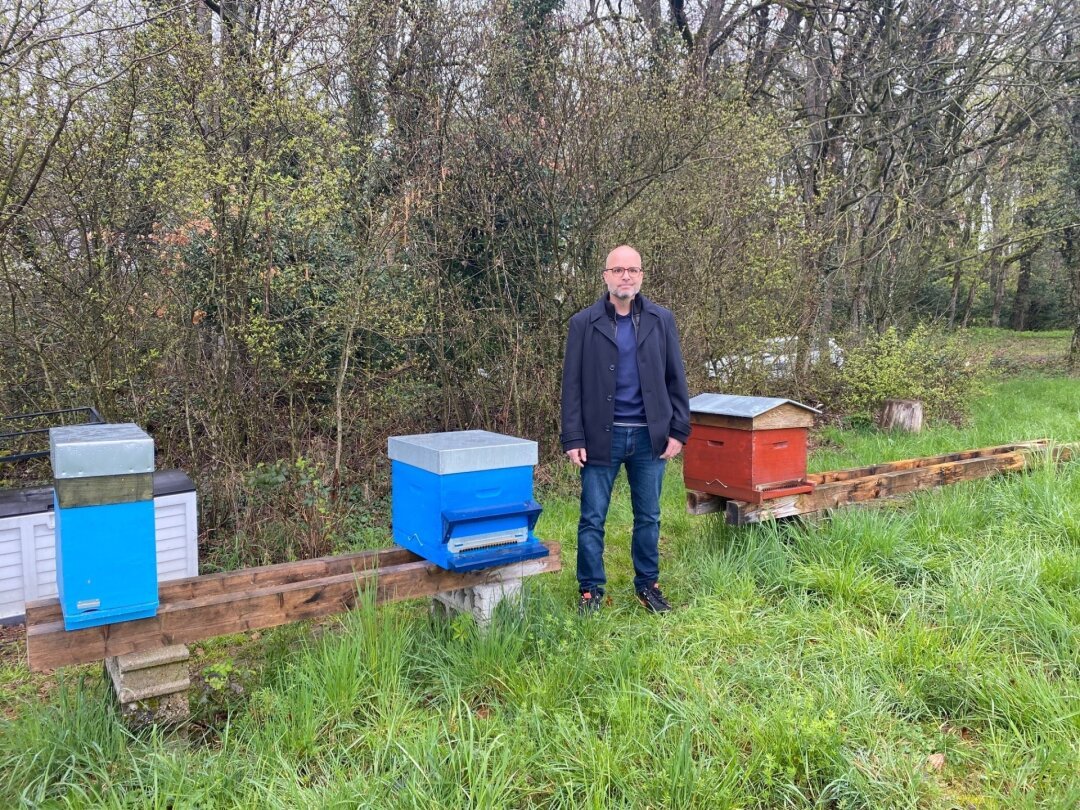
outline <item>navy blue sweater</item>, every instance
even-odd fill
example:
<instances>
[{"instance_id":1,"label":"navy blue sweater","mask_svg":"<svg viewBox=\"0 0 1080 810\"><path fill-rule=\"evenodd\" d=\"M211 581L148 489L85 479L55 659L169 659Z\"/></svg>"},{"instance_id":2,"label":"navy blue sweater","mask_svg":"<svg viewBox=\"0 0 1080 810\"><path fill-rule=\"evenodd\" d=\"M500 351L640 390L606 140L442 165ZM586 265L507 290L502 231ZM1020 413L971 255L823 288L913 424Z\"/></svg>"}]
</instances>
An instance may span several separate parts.
<instances>
[{"instance_id":1,"label":"navy blue sweater","mask_svg":"<svg viewBox=\"0 0 1080 810\"><path fill-rule=\"evenodd\" d=\"M619 353L617 365L614 407L614 422L646 425L646 417L637 364L637 352L636 331L632 316L616 315L616 341Z\"/></svg>"}]
</instances>

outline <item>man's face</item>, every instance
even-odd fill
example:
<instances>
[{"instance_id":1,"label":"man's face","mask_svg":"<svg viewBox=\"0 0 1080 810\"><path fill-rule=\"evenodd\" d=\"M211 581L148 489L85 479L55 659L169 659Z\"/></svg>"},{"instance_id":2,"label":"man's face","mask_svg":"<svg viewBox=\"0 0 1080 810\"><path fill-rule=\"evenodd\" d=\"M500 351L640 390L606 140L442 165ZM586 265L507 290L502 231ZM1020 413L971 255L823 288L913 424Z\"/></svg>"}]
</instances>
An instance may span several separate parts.
<instances>
[{"instance_id":1,"label":"man's face","mask_svg":"<svg viewBox=\"0 0 1080 810\"><path fill-rule=\"evenodd\" d=\"M619 249L611 253L607 258L604 276L608 290L612 297L627 300L632 299L640 290L643 277L640 257L635 251L628 249Z\"/></svg>"}]
</instances>

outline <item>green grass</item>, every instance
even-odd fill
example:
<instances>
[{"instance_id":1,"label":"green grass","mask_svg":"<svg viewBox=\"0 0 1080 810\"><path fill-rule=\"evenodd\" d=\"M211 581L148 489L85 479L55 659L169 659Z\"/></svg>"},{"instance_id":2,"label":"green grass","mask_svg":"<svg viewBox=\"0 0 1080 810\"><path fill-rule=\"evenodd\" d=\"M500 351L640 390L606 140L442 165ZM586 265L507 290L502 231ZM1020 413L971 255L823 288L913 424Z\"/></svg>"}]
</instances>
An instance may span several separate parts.
<instances>
[{"instance_id":1,"label":"green grass","mask_svg":"<svg viewBox=\"0 0 1080 810\"><path fill-rule=\"evenodd\" d=\"M608 525L609 607L596 619L577 618L573 569L577 508L573 497L546 496L539 534L563 542L564 572L531 581L522 614L503 610L489 632L479 632L469 618L433 621L424 604L364 605L320 635L284 627L247 646L243 671L258 663L243 692L216 706L198 703L188 738L165 733L128 734L121 729L99 677L64 677L45 702L28 693L10 698L11 719L0 720L0 806L211 807L668 807L1065 808L1080 805L1080 462L1023 475L965 483L882 506L843 509L824 522L735 528L684 512L680 465L671 464L663 496L662 583L679 610L659 619L642 613L631 598L630 513L625 483L620 480ZM872 431L827 431L811 463L816 470L1040 437L1080 441L1080 380L1030 377L996 384L976 406L970 428L935 427L918 437L882 436Z\"/></svg>"},{"instance_id":2,"label":"green grass","mask_svg":"<svg viewBox=\"0 0 1080 810\"><path fill-rule=\"evenodd\" d=\"M1059 442L1080 442L1080 378L1029 375L993 384L990 393L976 401L967 425L963 427L939 424L922 433L882 432L868 426L860 429L825 428L814 435L816 449L809 459L810 471L821 471L914 457L1044 438Z\"/></svg>"},{"instance_id":3,"label":"green grass","mask_svg":"<svg viewBox=\"0 0 1080 810\"><path fill-rule=\"evenodd\" d=\"M1065 361L1069 348L1072 332L1066 329L1035 332L1016 332L998 328L978 327L956 333L970 351L989 358L998 365L1018 367L1035 367L1061 365Z\"/></svg>"}]
</instances>

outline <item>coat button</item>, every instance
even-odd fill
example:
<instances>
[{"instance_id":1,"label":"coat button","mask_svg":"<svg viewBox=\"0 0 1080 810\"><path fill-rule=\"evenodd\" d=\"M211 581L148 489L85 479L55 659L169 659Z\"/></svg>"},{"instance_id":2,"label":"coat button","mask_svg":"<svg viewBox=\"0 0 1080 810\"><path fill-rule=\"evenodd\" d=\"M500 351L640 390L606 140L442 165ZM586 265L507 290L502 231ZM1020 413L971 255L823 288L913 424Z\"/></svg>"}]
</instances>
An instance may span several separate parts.
<instances>
[{"instance_id":1,"label":"coat button","mask_svg":"<svg viewBox=\"0 0 1080 810\"><path fill-rule=\"evenodd\" d=\"M610 430L610 426L606 425L604 427L605 432L609 432Z\"/></svg>"},{"instance_id":2,"label":"coat button","mask_svg":"<svg viewBox=\"0 0 1080 810\"><path fill-rule=\"evenodd\" d=\"M615 371L616 367L616 366L612 364L613 365L609 365L609 371Z\"/></svg>"},{"instance_id":3,"label":"coat button","mask_svg":"<svg viewBox=\"0 0 1080 810\"><path fill-rule=\"evenodd\" d=\"M609 394L606 398L606 400L610 402L614 398L610 395Z\"/></svg>"}]
</instances>

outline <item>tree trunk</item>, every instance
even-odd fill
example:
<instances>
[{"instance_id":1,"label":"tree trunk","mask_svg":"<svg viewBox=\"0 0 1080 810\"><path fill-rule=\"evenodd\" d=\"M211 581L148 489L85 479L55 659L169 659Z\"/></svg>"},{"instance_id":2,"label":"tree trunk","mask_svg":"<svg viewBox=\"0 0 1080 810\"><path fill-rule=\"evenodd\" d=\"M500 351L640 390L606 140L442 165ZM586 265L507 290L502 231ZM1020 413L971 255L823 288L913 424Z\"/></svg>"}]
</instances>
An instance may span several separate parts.
<instances>
[{"instance_id":1,"label":"tree trunk","mask_svg":"<svg viewBox=\"0 0 1080 810\"><path fill-rule=\"evenodd\" d=\"M991 326L998 329L1001 325L1001 318L1005 295L1005 281L1006 277L1005 266L1001 261L997 251L992 251L990 258L991 267L990 282L993 292L993 304L991 318Z\"/></svg>"},{"instance_id":2,"label":"tree trunk","mask_svg":"<svg viewBox=\"0 0 1080 810\"><path fill-rule=\"evenodd\" d=\"M1026 318L1030 303L1030 289L1032 257L1030 253L1020 259L1020 266L1010 326L1013 331L1023 331L1026 325Z\"/></svg>"},{"instance_id":3,"label":"tree trunk","mask_svg":"<svg viewBox=\"0 0 1080 810\"><path fill-rule=\"evenodd\" d=\"M1031 307L1031 280L1033 257L1037 246L1033 244L1026 244L1017 259L1019 263L1019 272L1016 293L1011 321L1011 328L1015 331L1022 331L1027 327L1029 311ZM1034 216L1030 209L1025 209L1022 215L1022 220L1025 231L1029 233L1034 231L1037 224Z\"/></svg>"},{"instance_id":4,"label":"tree trunk","mask_svg":"<svg viewBox=\"0 0 1080 810\"><path fill-rule=\"evenodd\" d=\"M923 407L921 401L915 400L888 399L883 403L878 420L879 427L884 430L899 429L906 432L916 433L921 432L923 421Z\"/></svg>"},{"instance_id":5,"label":"tree trunk","mask_svg":"<svg viewBox=\"0 0 1080 810\"><path fill-rule=\"evenodd\" d=\"M970 283L962 324L962 328L966 330L969 326L973 311L978 286L974 277Z\"/></svg>"},{"instance_id":6,"label":"tree trunk","mask_svg":"<svg viewBox=\"0 0 1080 810\"><path fill-rule=\"evenodd\" d=\"M951 331L955 326L957 309L962 277L962 262L957 262L954 271L953 275L950 299L947 311L948 317L948 327Z\"/></svg>"},{"instance_id":7,"label":"tree trunk","mask_svg":"<svg viewBox=\"0 0 1080 810\"><path fill-rule=\"evenodd\" d=\"M1075 325L1069 352L1068 363L1070 370L1080 369L1080 311L1078 311L1075 318Z\"/></svg>"},{"instance_id":8,"label":"tree trunk","mask_svg":"<svg viewBox=\"0 0 1080 810\"><path fill-rule=\"evenodd\" d=\"M1068 357L1068 366L1070 370L1080 369L1080 227L1069 227L1064 230L1062 252L1065 267L1070 279L1072 306L1072 320L1074 327Z\"/></svg>"}]
</instances>

